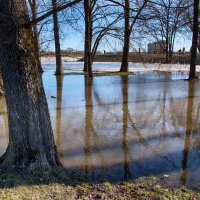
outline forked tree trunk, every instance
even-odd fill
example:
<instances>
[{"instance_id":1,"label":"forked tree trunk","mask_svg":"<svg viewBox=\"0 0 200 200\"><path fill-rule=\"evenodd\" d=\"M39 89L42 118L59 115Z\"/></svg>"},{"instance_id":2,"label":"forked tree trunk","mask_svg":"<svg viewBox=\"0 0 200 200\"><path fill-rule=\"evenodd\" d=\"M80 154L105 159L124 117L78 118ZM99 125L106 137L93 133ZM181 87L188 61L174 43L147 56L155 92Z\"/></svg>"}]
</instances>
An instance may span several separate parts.
<instances>
[{"instance_id":1,"label":"forked tree trunk","mask_svg":"<svg viewBox=\"0 0 200 200\"><path fill-rule=\"evenodd\" d=\"M55 75L61 75L63 74L62 65L61 51L60 47L60 43L59 28L58 19L58 15L56 11L54 11L53 16L54 33L55 46L56 60L56 70ZM52 5L54 10L56 10L57 6L57 0L52 0Z\"/></svg>"},{"instance_id":2,"label":"forked tree trunk","mask_svg":"<svg viewBox=\"0 0 200 200\"><path fill-rule=\"evenodd\" d=\"M40 74L36 65L37 63L34 54L34 41L31 28L29 29L22 28L24 23L28 23L28 15L25 0L0 0L0 63L4 84L8 114L9 132L9 144L5 154L1 157L0 162L1 167L15 166L33 170L52 166L59 165L59 161L54 140L47 103Z\"/></svg>"},{"instance_id":3,"label":"forked tree trunk","mask_svg":"<svg viewBox=\"0 0 200 200\"><path fill-rule=\"evenodd\" d=\"M191 56L190 65L189 80L197 78L196 75L196 66L197 50L198 41L199 25L198 17L199 13L199 0L194 0L194 7L193 24L193 36L192 41Z\"/></svg>"},{"instance_id":4,"label":"forked tree trunk","mask_svg":"<svg viewBox=\"0 0 200 200\"><path fill-rule=\"evenodd\" d=\"M124 37L124 45L123 50L122 61L121 65L120 72L127 72L128 70L129 55L130 41L130 36L131 32L130 25L130 4L129 0L125 0L124 15L125 20Z\"/></svg>"}]
</instances>

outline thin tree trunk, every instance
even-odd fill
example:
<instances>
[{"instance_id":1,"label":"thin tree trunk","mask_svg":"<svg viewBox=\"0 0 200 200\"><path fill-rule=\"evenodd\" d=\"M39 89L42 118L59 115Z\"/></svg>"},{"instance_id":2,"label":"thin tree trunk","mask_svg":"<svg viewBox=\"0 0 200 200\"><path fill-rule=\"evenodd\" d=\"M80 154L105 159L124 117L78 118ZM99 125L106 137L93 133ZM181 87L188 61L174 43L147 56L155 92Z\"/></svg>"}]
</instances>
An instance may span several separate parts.
<instances>
[{"instance_id":1,"label":"thin tree trunk","mask_svg":"<svg viewBox=\"0 0 200 200\"><path fill-rule=\"evenodd\" d=\"M191 56L190 65L189 80L197 78L196 75L196 66L197 50L198 41L199 25L198 17L199 13L199 0L194 0L194 7L193 24L193 36L192 41Z\"/></svg>"},{"instance_id":2,"label":"thin tree trunk","mask_svg":"<svg viewBox=\"0 0 200 200\"><path fill-rule=\"evenodd\" d=\"M89 76L92 76L92 57L91 53L92 37L92 11L91 4L89 0L84 0L84 4L85 20L85 34L84 57L84 72L88 72Z\"/></svg>"},{"instance_id":3,"label":"thin tree trunk","mask_svg":"<svg viewBox=\"0 0 200 200\"><path fill-rule=\"evenodd\" d=\"M169 18L170 20L169 12L169 8L168 6L167 12L167 20L166 24L167 22L166 27L166 48L165 46L166 52L166 63L169 63L169 56L170 58L169 52L169 48L170 50L169 45ZM167 5L169 6L171 5Z\"/></svg>"},{"instance_id":4,"label":"thin tree trunk","mask_svg":"<svg viewBox=\"0 0 200 200\"><path fill-rule=\"evenodd\" d=\"M172 58L173 52L171 48L171 44L169 44L169 63L173 62L172 61Z\"/></svg>"},{"instance_id":5,"label":"thin tree trunk","mask_svg":"<svg viewBox=\"0 0 200 200\"><path fill-rule=\"evenodd\" d=\"M124 37L124 45L123 50L122 61L121 65L120 72L127 72L128 70L129 55L130 41L130 32L131 34L130 25L130 4L129 0L125 0L124 15L125 20Z\"/></svg>"},{"instance_id":6,"label":"thin tree trunk","mask_svg":"<svg viewBox=\"0 0 200 200\"><path fill-rule=\"evenodd\" d=\"M53 13L53 17L54 33L55 46L56 60L56 70L55 75L61 75L63 74L62 65L61 51L60 46L59 32L58 15L56 11ZM52 5L54 10L58 9L57 8L57 0L52 0Z\"/></svg>"},{"instance_id":7,"label":"thin tree trunk","mask_svg":"<svg viewBox=\"0 0 200 200\"><path fill-rule=\"evenodd\" d=\"M20 28L22 24L28 23L28 14L25 0L24 1L12 0L0 0L1 15L0 16L0 63L4 85L8 113L9 133L9 144L5 154L1 157L0 162L1 167L17 166L18 167L32 169L39 169L59 165L59 161L54 140L47 103L43 87L41 76L37 67L36 68L37 62L35 59L34 50L34 41L32 31L31 29Z\"/></svg>"},{"instance_id":8,"label":"thin tree trunk","mask_svg":"<svg viewBox=\"0 0 200 200\"><path fill-rule=\"evenodd\" d=\"M38 67L40 72L44 72L43 71L40 58L40 51L39 36L37 25L37 23L36 21L33 25L33 33L35 41L35 51L37 63ZM33 0L31 5L32 13L33 20L37 19L37 4L36 0Z\"/></svg>"}]
</instances>

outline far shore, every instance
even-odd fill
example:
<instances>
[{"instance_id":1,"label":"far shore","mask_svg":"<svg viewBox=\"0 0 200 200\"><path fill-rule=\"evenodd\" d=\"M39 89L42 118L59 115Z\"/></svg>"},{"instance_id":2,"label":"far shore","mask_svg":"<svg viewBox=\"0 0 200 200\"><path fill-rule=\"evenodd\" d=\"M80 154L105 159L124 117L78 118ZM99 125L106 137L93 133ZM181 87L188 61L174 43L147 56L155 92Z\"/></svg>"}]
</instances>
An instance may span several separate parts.
<instances>
[{"instance_id":1,"label":"far shore","mask_svg":"<svg viewBox=\"0 0 200 200\"><path fill-rule=\"evenodd\" d=\"M173 63L167 64L159 62L151 63L150 61L149 63L143 62L131 62L130 60L129 65L129 71L130 73L143 72L150 72L155 71L160 72L164 72L173 73L171 72L180 73L188 73L190 68L190 64L188 63ZM101 75L106 73L106 75L116 75L117 72L119 72L121 66L121 62L119 61L111 62L110 60L106 62L98 60L93 62L93 72L98 74L96 75ZM65 69L65 74L76 75L80 75L84 74L83 71L83 62L81 57L76 57L62 56L63 66L64 71ZM55 67L56 61L55 56L51 55L52 56L46 56L41 58L42 63L44 68L47 69L55 69ZM199 73L200 71L200 65L197 65L196 71ZM126 74L129 75L131 74Z\"/></svg>"},{"instance_id":2,"label":"far shore","mask_svg":"<svg viewBox=\"0 0 200 200\"><path fill-rule=\"evenodd\" d=\"M137 53L130 53L129 58L129 62L136 63L160 63L165 64L165 54L155 54ZM121 62L122 56L122 54L115 54L108 53L106 54L97 54L95 57L94 62ZM62 54L62 58L63 62L83 62L84 60L84 55L80 53L75 53L71 52L73 53L64 53ZM172 64L189 64L190 62L190 53L181 54L175 53L174 52L173 57L171 63ZM53 53L45 54L43 53L41 57L42 63L44 64L48 64L54 62L55 62L55 56ZM200 65L200 55L198 55L197 64Z\"/></svg>"}]
</instances>

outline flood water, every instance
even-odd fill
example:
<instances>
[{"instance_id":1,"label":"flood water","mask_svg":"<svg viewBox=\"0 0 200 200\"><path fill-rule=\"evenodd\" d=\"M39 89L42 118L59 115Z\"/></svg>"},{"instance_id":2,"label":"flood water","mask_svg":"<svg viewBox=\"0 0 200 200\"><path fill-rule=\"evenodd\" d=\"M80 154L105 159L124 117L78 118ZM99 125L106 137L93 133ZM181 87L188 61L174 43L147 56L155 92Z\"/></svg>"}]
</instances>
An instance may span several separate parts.
<instances>
[{"instance_id":1,"label":"flood water","mask_svg":"<svg viewBox=\"0 0 200 200\"><path fill-rule=\"evenodd\" d=\"M73 169L79 169L83 176L90 181L94 181L107 180L113 182L132 180L144 176L156 176L163 177L167 175L169 180L176 184L200 185L200 92L200 81L189 82L182 80L188 77L186 73L156 73L158 72L139 73L129 76L96 76L92 78L81 75L69 75L62 77L55 77L52 70L46 70L43 76L44 85L48 102L56 143L61 161L66 168ZM8 140L7 115L5 107L5 98L0 98L0 154L2 155L6 148Z\"/></svg>"}]
</instances>

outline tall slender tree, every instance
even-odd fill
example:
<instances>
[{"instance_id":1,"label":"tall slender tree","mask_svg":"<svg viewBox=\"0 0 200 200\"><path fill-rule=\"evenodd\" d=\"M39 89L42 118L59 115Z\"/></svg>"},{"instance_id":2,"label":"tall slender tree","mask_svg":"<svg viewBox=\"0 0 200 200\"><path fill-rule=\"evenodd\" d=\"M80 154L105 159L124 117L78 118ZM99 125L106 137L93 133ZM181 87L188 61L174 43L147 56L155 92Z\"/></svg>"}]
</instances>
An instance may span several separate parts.
<instances>
[{"instance_id":1,"label":"tall slender tree","mask_svg":"<svg viewBox=\"0 0 200 200\"><path fill-rule=\"evenodd\" d=\"M96 3L96 0L95 2L90 0L84 0L84 9L85 17L84 15L85 23L85 36L84 53L84 72L88 72L89 76L92 76L92 57L91 53L92 43L92 20L93 22L92 13L93 3Z\"/></svg>"},{"instance_id":2,"label":"tall slender tree","mask_svg":"<svg viewBox=\"0 0 200 200\"><path fill-rule=\"evenodd\" d=\"M34 41L35 46L35 50L36 58L38 65L38 69L39 67L40 72L44 72L43 71L40 58L40 48L39 35L38 31L37 22L34 21L33 26L32 24L33 30L33 34L35 42ZM29 0L29 4L31 9L32 14L32 18L33 20L37 19L37 15L38 11L37 1L35 0Z\"/></svg>"},{"instance_id":3,"label":"tall slender tree","mask_svg":"<svg viewBox=\"0 0 200 200\"><path fill-rule=\"evenodd\" d=\"M199 13L199 0L194 0L193 9L193 35L192 39L191 56L190 65L189 80L194 79L198 78L196 76L196 66L197 50L198 42L199 26L199 19L198 21Z\"/></svg>"},{"instance_id":4,"label":"tall slender tree","mask_svg":"<svg viewBox=\"0 0 200 200\"><path fill-rule=\"evenodd\" d=\"M56 70L55 75L62 75L63 71L62 66L62 59L61 54L60 43L59 28L58 15L57 10L56 12L58 6L57 5L57 0L52 0L53 14L53 20L54 34L55 46L56 62Z\"/></svg>"},{"instance_id":5,"label":"tall slender tree","mask_svg":"<svg viewBox=\"0 0 200 200\"><path fill-rule=\"evenodd\" d=\"M85 16L84 14L85 28L85 34L84 55L84 69L83 71L87 72L91 77L92 75L92 67L94 58L100 43L106 36L107 35L114 30L115 30L114 25L119 19L121 17L113 17L113 13L115 12L111 12L111 8L105 1L101 0L102 1L92 0L84 0L84 10Z\"/></svg>"},{"instance_id":6,"label":"tall slender tree","mask_svg":"<svg viewBox=\"0 0 200 200\"><path fill-rule=\"evenodd\" d=\"M130 37L131 33L130 20L130 2L129 0L125 0L124 13L124 42L123 51L122 62L120 71L123 72L127 72L128 70L129 51L130 47Z\"/></svg>"},{"instance_id":7,"label":"tall slender tree","mask_svg":"<svg viewBox=\"0 0 200 200\"><path fill-rule=\"evenodd\" d=\"M123 8L124 18L124 31L123 46L123 50L122 61L120 71L123 72L127 72L128 70L129 55L130 45L130 37L134 26L142 12L148 2L148 0L140 1L133 2L129 0L124 0L121 2L113 0L107 0L113 3L116 7L116 5L122 8Z\"/></svg>"}]
</instances>

